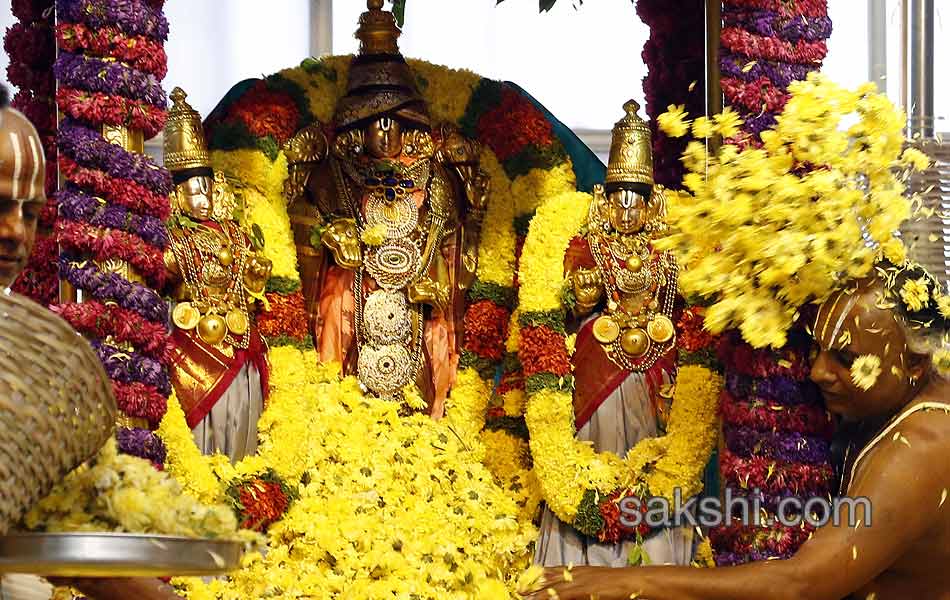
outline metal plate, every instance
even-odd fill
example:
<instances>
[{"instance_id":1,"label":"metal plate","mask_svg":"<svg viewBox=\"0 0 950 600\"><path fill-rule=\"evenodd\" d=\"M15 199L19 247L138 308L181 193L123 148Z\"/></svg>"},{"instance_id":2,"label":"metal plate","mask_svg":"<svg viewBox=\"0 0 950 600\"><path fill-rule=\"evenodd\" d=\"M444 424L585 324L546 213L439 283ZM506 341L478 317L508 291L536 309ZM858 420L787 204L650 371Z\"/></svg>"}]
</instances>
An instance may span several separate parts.
<instances>
[{"instance_id":1,"label":"metal plate","mask_svg":"<svg viewBox=\"0 0 950 600\"><path fill-rule=\"evenodd\" d=\"M239 568L244 546L241 542L154 535L142 535L115 533L17 533L0 537L0 573L15 573L65 577L155 577L220 575Z\"/></svg>"}]
</instances>

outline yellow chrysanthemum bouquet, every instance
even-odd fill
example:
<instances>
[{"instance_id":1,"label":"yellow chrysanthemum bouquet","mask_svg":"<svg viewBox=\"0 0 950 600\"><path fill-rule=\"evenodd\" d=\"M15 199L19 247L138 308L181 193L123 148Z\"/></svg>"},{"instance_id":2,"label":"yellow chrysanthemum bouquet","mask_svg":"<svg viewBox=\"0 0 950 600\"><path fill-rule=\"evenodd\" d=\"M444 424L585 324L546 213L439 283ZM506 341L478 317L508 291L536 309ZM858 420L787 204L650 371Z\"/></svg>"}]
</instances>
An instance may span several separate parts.
<instances>
[{"instance_id":1,"label":"yellow chrysanthemum bouquet","mask_svg":"<svg viewBox=\"0 0 950 600\"><path fill-rule=\"evenodd\" d=\"M925 168L929 161L920 151L903 148L905 115L870 83L850 91L814 73L807 80L790 85L791 96L774 129L761 133L761 147L741 147L727 143L711 156L702 141L691 141L684 154L686 192L672 199L668 220L674 231L657 245L674 252L685 269L680 278L681 290L709 301L705 324L714 333L737 327L751 345L781 347L800 307L809 302L821 302L843 281L867 276L880 254L897 263L903 260L903 245L894 237L901 223L911 216L913 202L905 194L905 171ZM658 119L661 127L671 135L684 135L690 126L697 137L734 135L738 118L730 109L711 120L700 118L690 124L675 106Z\"/></svg>"}]
</instances>

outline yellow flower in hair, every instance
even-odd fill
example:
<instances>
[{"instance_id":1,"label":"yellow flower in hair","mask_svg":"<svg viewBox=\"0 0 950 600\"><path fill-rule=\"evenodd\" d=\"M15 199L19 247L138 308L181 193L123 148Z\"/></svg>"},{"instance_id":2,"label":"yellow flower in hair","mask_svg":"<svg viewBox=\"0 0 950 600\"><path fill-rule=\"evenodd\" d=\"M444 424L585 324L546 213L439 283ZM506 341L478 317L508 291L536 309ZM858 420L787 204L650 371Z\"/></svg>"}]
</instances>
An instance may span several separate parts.
<instances>
[{"instance_id":1,"label":"yellow flower in hair","mask_svg":"<svg viewBox=\"0 0 950 600\"><path fill-rule=\"evenodd\" d=\"M881 373L881 362L879 357L875 355L862 355L855 360L851 368L851 372L852 382L857 386L865 391L874 386Z\"/></svg>"},{"instance_id":2,"label":"yellow flower in hair","mask_svg":"<svg viewBox=\"0 0 950 600\"><path fill-rule=\"evenodd\" d=\"M915 280L907 280L902 287L900 291L900 296L909 309L913 312L919 311L929 305L930 299L929 283L923 278Z\"/></svg>"},{"instance_id":3,"label":"yellow flower in hair","mask_svg":"<svg viewBox=\"0 0 950 600\"><path fill-rule=\"evenodd\" d=\"M686 118L685 105L669 105L667 111L659 116L657 120L661 129L671 137L681 137L687 134L689 130L689 123Z\"/></svg>"},{"instance_id":4,"label":"yellow flower in hair","mask_svg":"<svg viewBox=\"0 0 950 600\"><path fill-rule=\"evenodd\" d=\"M384 242L387 229L385 225L379 223L369 228L365 229L362 233L361 238L364 243L373 246L378 246Z\"/></svg>"},{"instance_id":5,"label":"yellow flower in hair","mask_svg":"<svg viewBox=\"0 0 950 600\"><path fill-rule=\"evenodd\" d=\"M950 295L941 295L936 301L940 313L945 319L950 319Z\"/></svg>"},{"instance_id":6,"label":"yellow flower in hair","mask_svg":"<svg viewBox=\"0 0 950 600\"><path fill-rule=\"evenodd\" d=\"M942 348L933 353L932 362L937 373L942 377L946 378L950 377L950 349Z\"/></svg>"}]
</instances>

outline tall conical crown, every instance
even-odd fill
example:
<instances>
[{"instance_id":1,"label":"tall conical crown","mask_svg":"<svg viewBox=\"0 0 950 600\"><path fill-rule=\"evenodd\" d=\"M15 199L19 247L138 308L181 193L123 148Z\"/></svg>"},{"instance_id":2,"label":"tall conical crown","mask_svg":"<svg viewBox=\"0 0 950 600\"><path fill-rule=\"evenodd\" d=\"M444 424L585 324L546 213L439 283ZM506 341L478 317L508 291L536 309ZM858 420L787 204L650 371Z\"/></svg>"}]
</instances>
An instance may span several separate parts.
<instances>
[{"instance_id":1,"label":"tall conical crown","mask_svg":"<svg viewBox=\"0 0 950 600\"><path fill-rule=\"evenodd\" d=\"M399 50L398 41L401 32L392 13L382 10L383 0L367 0L368 10L361 15L355 36L361 41L360 53L351 63L348 78L347 93L338 103L334 120L337 130L341 131L357 127L376 118L388 115L400 118L412 124L426 128L430 127L430 120L425 103L417 88L414 75Z\"/></svg>"},{"instance_id":2,"label":"tall conical crown","mask_svg":"<svg viewBox=\"0 0 950 600\"><path fill-rule=\"evenodd\" d=\"M638 184L654 185L651 133L649 125L636 114L641 107L633 99L624 104L625 117L615 124L613 131L606 178L606 184Z\"/></svg>"},{"instance_id":3,"label":"tall conical crown","mask_svg":"<svg viewBox=\"0 0 950 600\"><path fill-rule=\"evenodd\" d=\"M195 169L211 169L211 162L205 138L200 114L186 102L187 95L180 87L176 87L170 95L173 105L167 117L164 133L164 163L166 168L174 174Z\"/></svg>"}]
</instances>

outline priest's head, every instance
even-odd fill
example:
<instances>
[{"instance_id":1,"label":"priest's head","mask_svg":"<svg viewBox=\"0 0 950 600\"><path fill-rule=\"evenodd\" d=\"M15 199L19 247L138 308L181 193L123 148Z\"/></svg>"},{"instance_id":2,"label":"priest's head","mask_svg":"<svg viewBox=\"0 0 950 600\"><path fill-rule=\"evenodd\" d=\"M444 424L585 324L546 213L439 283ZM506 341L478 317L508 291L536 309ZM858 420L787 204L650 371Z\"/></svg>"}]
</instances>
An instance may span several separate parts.
<instances>
[{"instance_id":1,"label":"priest's head","mask_svg":"<svg viewBox=\"0 0 950 600\"><path fill-rule=\"evenodd\" d=\"M0 288L9 287L24 267L33 247L40 214L46 203L45 188L45 161L41 140L35 128L23 114L9 106L9 97L6 89L0 89Z\"/></svg>"}]
</instances>

